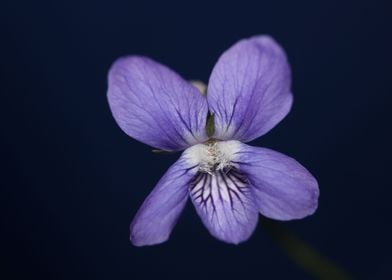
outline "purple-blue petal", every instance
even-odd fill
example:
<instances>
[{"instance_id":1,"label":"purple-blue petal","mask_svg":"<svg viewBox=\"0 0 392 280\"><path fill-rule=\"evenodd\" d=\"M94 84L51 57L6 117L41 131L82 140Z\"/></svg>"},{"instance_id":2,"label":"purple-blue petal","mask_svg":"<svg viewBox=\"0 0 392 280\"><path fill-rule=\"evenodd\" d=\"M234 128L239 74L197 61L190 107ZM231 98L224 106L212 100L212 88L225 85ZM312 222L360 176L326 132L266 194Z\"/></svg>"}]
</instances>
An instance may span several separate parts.
<instances>
[{"instance_id":1,"label":"purple-blue petal","mask_svg":"<svg viewBox=\"0 0 392 280\"><path fill-rule=\"evenodd\" d=\"M269 218L280 220L285 220L300 219L305 217L314 213L318 206L319 189L318 184L313 175L294 159L272 150L264 148L254 147L242 144L242 148L238 154L237 162L241 171L246 175L248 180L252 187L255 202L261 214Z\"/></svg>"},{"instance_id":2,"label":"purple-blue petal","mask_svg":"<svg viewBox=\"0 0 392 280\"><path fill-rule=\"evenodd\" d=\"M223 140L235 139L244 142L250 141L266 133L282 120L291 109L293 98L290 90L291 84L291 72L284 50L269 36L257 36L249 39L243 39L223 53L216 64L209 79L207 98L210 110L215 116L215 138Z\"/></svg>"},{"instance_id":3,"label":"purple-blue petal","mask_svg":"<svg viewBox=\"0 0 392 280\"><path fill-rule=\"evenodd\" d=\"M196 166L190 166L184 154L177 162L173 164L161 179L139 209L130 227L130 241L136 246L141 246L158 244L164 242L169 238L170 234L178 219L185 205L188 198L188 186L190 181L198 171Z\"/></svg>"},{"instance_id":4,"label":"purple-blue petal","mask_svg":"<svg viewBox=\"0 0 392 280\"><path fill-rule=\"evenodd\" d=\"M206 99L189 83L184 80L177 74L165 66L145 57L135 56L129 56L117 60L110 69L108 77L108 100L113 115L118 124L126 134L142 142L154 147L165 150L181 150L197 143L205 141L207 137L205 130L205 126L208 107Z\"/></svg>"},{"instance_id":5,"label":"purple-blue petal","mask_svg":"<svg viewBox=\"0 0 392 280\"><path fill-rule=\"evenodd\" d=\"M243 176L234 170L227 172L220 170L211 175L206 173L199 173L191 184L190 189L190 195L197 212L201 218L204 224L212 235L218 239L228 243L237 244L247 240L253 232L257 224L258 218L258 214L257 209L253 202L252 193Z\"/></svg>"}]
</instances>

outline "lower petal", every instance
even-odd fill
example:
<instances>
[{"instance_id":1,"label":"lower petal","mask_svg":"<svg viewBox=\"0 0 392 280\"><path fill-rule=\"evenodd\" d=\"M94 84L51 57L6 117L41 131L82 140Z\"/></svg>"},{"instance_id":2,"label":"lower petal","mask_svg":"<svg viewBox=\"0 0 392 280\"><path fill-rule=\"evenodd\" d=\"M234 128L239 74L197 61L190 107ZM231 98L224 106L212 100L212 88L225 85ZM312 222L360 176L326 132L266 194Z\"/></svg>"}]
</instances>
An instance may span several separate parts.
<instances>
[{"instance_id":1,"label":"lower petal","mask_svg":"<svg viewBox=\"0 0 392 280\"><path fill-rule=\"evenodd\" d=\"M252 190L255 198L255 202L261 214L269 218L280 220L285 220L300 219L305 217L314 213L318 206L319 188L316 179L299 163L295 160L287 156L272 150L264 148L253 147L243 144L241 150L237 154L238 158L236 159L240 169L246 176L249 182L252 186Z\"/></svg>"},{"instance_id":2,"label":"lower petal","mask_svg":"<svg viewBox=\"0 0 392 280\"><path fill-rule=\"evenodd\" d=\"M190 166L189 162L186 158L186 153L181 157L177 162L173 164L161 179L138 211L130 227L131 234L130 238L132 243L136 246L152 245L164 242L169 238L170 234L178 219L186 203L188 196L188 184L197 172L196 166Z\"/></svg>"},{"instance_id":3,"label":"lower petal","mask_svg":"<svg viewBox=\"0 0 392 280\"><path fill-rule=\"evenodd\" d=\"M205 225L213 236L228 243L237 244L247 240L253 232L256 226L258 219L258 214L257 209L253 202L250 189L242 175L232 168L228 171L219 170L212 174L204 173L199 173L192 182L190 186L190 195L197 212Z\"/></svg>"}]
</instances>

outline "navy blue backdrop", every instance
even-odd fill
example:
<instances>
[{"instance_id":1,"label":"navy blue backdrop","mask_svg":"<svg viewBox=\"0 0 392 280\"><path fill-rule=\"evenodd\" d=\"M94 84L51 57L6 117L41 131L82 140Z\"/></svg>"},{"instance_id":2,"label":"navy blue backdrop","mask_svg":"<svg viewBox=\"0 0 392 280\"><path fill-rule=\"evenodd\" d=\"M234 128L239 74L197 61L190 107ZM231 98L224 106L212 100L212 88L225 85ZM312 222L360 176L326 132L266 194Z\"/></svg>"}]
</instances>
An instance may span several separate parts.
<instances>
[{"instance_id":1,"label":"navy blue backdrop","mask_svg":"<svg viewBox=\"0 0 392 280\"><path fill-rule=\"evenodd\" d=\"M3 1L0 5L1 55L1 176L2 238L1 253L4 257L1 272L8 275L6 279L286 279L310 279L306 272L295 266L271 240L260 223L251 240L239 246L230 246L216 240L208 234L192 207L187 207L168 242L160 246L137 248L132 246L128 238L130 221L144 199L164 172L179 155L158 155L151 153L151 148L126 136L112 118L106 99L106 76L111 63L121 55L142 53L167 65L185 77L207 81L212 67L221 53L239 39L257 34L270 34L282 44L288 55L293 71L294 106L287 118L269 133L251 144L271 148L292 156L306 166L319 180L321 192L319 209L315 215L304 220L285 223L291 230L343 267L363 279L390 279L391 253L391 147L391 23L390 8L385 1L336 1L276 1L204 3L200 1L171 3L164 1L138 3L131 1Z\"/></svg>"}]
</instances>

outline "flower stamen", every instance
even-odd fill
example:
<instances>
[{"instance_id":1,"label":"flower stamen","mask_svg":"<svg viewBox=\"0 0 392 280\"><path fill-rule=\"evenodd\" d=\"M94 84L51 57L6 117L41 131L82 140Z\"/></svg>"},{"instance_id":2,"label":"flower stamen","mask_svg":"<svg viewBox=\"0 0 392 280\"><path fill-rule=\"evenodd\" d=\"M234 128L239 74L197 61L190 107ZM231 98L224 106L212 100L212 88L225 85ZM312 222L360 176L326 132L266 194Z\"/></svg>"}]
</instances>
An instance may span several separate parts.
<instances>
[{"instance_id":1,"label":"flower stamen","mask_svg":"<svg viewBox=\"0 0 392 280\"><path fill-rule=\"evenodd\" d=\"M232 165L231 160L231 156L228 155L222 147L222 142L211 139L201 145L203 146L199 148L201 148L204 155L201 159L199 163L199 172L206 173L213 175L217 171L222 170L227 173L231 169Z\"/></svg>"}]
</instances>

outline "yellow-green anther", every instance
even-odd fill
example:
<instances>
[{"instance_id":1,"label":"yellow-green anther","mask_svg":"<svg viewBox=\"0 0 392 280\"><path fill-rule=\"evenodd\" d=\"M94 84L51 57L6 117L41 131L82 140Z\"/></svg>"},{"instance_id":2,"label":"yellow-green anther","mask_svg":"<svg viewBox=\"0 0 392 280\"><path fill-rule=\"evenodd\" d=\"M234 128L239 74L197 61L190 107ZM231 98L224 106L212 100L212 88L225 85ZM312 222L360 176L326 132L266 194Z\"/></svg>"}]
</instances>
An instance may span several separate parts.
<instances>
[{"instance_id":1,"label":"yellow-green anther","mask_svg":"<svg viewBox=\"0 0 392 280\"><path fill-rule=\"evenodd\" d=\"M206 127L206 132L208 137L212 137L214 133L215 128L214 125L214 115L209 112L207 116Z\"/></svg>"}]
</instances>

